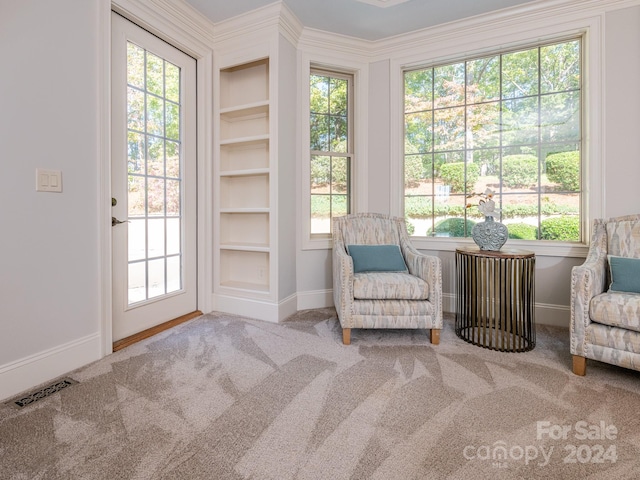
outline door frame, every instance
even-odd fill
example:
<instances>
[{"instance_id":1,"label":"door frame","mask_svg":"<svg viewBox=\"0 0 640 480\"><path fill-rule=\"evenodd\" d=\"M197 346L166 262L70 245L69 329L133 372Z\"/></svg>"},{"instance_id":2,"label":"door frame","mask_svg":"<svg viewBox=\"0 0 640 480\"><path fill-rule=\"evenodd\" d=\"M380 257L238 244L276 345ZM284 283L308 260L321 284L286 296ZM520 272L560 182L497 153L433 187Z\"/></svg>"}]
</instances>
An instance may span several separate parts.
<instances>
[{"instance_id":1,"label":"door frame","mask_svg":"<svg viewBox=\"0 0 640 480\"><path fill-rule=\"evenodd\" d=\"M100 127L97 157L99 162L99 185L97 202L99 207L98 225L100 260L100 308L101 358L112 353L112 255L111 222L111 24L111 10L116 12L196 59L197 131L196 151L197 217L197 309L207 313L212 309L213 247L213 228L212 183L205 180L212 177L213 166L212 161L213 144L212 140L213 122L212 94L213 88L213 39L205 36L200 19L186 15L187 21L174 15L162 5L150 5L139 0L100 0L100 38L98 67L101 71L98 92L100 96Z\"/></svg>"}]
</instances>

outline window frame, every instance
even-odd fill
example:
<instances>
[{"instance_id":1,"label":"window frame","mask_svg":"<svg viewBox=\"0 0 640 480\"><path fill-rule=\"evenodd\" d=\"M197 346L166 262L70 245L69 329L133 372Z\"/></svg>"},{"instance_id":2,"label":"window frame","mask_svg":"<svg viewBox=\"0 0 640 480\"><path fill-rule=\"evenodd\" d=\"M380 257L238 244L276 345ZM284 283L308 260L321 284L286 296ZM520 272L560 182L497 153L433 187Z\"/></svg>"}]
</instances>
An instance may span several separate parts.
<instances>
[{"instance_id":1,"label":"window frame","mask_svg":"<svg viewBox=\"0 0 640 480\"><path fill-rule=\"evenodd\" d=\"M483 32L467 36L462 42L443 42L440 35L435 35L420 44L420 48L410 49L405 55L391 58L391 91L396 93L391 100L391 141L392 161L390 185L392 213L402 217L404 213L404 72L424 66L449 63L498 53L535 47L544 44L582 37L582 127L582 213L581 224L583 243L548 241L547 242L519 240L516 247L530 250L539 255L580 258L586 257L590 240L592 220L603 216L604 206L604 192L602 152L602 98L603 92L602 63L603 50L601 17L587 14L581 18L561 19L553 23L545 23L541 21L528 22L524 27L516 22L495 26L491 36ZM434 251L454 251L461 246L474 245L471 238L423 237L413 237L412 242L418 249ZM457 32L447 32L451 36Z\"/></svg>"},{"instance_id":2,"label":"window frame","mask_svg":"<svg viewBox=\"0 0 640 480\"><path fill-rule=\"evenodd\" d=\"M578 150L580 157L580 187L577 192L579 201L579 221L582 221L584 214L584 193L582 173L586 167L583 152L585 145L585 140L583 131L584 125L584 42L584 34L565 38L560 38L544 42L539 41L529 45L519 45L513 48L502 48L476 56L467 55L461 58L403 69L403 103L406 103L406 75L414 72L425 71L464 65L464 84L465 98L459 105L442 107L427 111L434 113L442 110L463 109L464 113L465 123L469 113L475 106L494 103L499 105L500 113L504 108L504 104L518 99L536 99L536 104L541 105L542 100L550 94L539 90L535 94L512 98L501 95L497 100L469 103L466 94L468 86L467 81L467 65L476 61L495 57L502 66L502 57L510 54L531 51L535 51L538 59L542 48L577 42L579 45L580 79L578 90L579 96L580 116L578 120L580 137L578 141L561 141L557 146L573 144L579 145ZM504 130L500 127L498 135L500 139L498 144L490 148L468 148L466 138L463 142L464 146L460 149L442 151L444 154L457 152L463 157L467 157L471 153L488 150L500 150L500 164L502 164L503 150L515 149L519 148L518 144L511 145L502 143L503 134ZM543 141L539 130L537 142L532 144L526 143L521 148L533 148L538 152L558 143ZM406 142L406 118L403 118L403 131L402 178L405 179L406 163L407 156L418 155L405 152ZM466 192L467 197L459 193L455 197L463 200L463 204L475 204L478 200L477 192ZM581 239L578 241L554 242L572 245L585 245L588 239L584 238L585 232L581 227L580 232ZM405 210L407 197L412 195L407 195L406 188L403 181L402 217L406 219ZM533 195L538 196L536 217L541 218L541 198L545 193L541 191ZM527 242L550 242L542 239L529 240L508 239L518 245ZM436 157L439 153L434 143L431 151L424 154ZM438 236L416 235L411 239L432 239ZM501 186L495 190L496 195L502 195L504 179L500 178ZM467 237L448 237L452 240L467 240L472 236L469 230ZM538 171L537 182L541 181L540 169L542 165L538 158ZM470 218L465 210L463 217L452 217L466 220ZM501 82L504 72L502 68L498 75ZM412 114L403 107L403 115ZM518 193L506 193L505 199ZM540 75L540 64L537 64L538 74ZM539 114L544 115L544 111L540 109ZM436 121L432 119L431 128ZM434 97L433 102L439 100ZM426 195L427 199L432 196ZM436 200L434 195L432 201ZM540 81L538 77L538 87ZM435 142L435 137L431 140Z\"/></svg>"},{"instance_id":3,"label":"window frame","mask_svg":"<svg viewBox=\"0 0 640 480\"><path fill-rule=\"evenodd\" d=\"M353 212L353 186L354 150L354 129L353 125L354 105L354 77L353 73L346 73L342 71L338 71L325 68L316 67L312 65L309 71L309 79L313 75L339 79L347 81L347 145L346 152L323 151L319 150L311 150L310 141L308 145L309 154L308 161L310 170L311 160L313 156L322 156L347 158L347 213ZM309 191L309 202L308 206L309 210L309 236L311 240L324 240L332 237L332 227L331 224L329 233L313 233L311 226L311 200L314 194ZM310 117L310 107L307 111L307 117ZM328 195L332 198L334 194L330 192ZM309 174L309 190L311 179ZM308 130L310 136L310 121Z\"/></svg>"},{"instance_id":4,"label":"window frame","mask_svg":"<svg viewBox=\"0 0 640 480\"><path fill-rule=\"evenodd\" d=\"M300 164L298 173L299 179L297 190L298 206L297 215L300 227L297 233L299 247L302 251L315 250L330 250L332 246L332 234L311 234L310 187L310 167L311 163L310 136L310 76L312 69L321 71L352 76L351 116L352 142L351 170L350 174L351 212L366 211L368 203L368 163L359 160L367 158L368 144L367 134L368 128L368 119L369 59L358 55L327 55L327 50L310 47L302 50L299 64L298 99L300 124L299 141L297 148Z\"/></svg>"}]
</instances>

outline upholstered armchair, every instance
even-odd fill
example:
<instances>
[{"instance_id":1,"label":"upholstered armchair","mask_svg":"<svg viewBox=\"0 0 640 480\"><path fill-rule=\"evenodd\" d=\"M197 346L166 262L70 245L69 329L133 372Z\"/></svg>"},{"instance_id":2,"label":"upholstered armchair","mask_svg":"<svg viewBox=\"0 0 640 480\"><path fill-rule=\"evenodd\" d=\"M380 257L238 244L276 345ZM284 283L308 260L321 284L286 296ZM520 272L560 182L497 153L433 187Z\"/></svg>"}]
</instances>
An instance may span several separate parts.
<instances>
[{"instance_id":1,"label":"upholstered armchair","mask_svg":"<svg viewBox=\"0 0 640 480\"><path fill-rule=\"evenodd\" d=\"M573 357L573 372L578 375L586 375L586 358L640 371L640 292L640 239L640 215L630 215L606 220L600 219L594 221L591 242L587 258L583 264L572 269L571 284L571 297L570 350Z\"/></svg>"},{"instance_id":2,"label":"upholstered armchair","mask_svg":"<svg viewBox=\"0 0 640 480\"><path fill-rule=\"evenodd\" d=\"M411 245L404 219L375 213L362 213L333 218L333 292L334 302L342 329L344 345L350 344L352 328L430 329L430 342L438 345L443 322L442 309L442 279L440 258L422 254Z\"/></svg>"}]
</instances>

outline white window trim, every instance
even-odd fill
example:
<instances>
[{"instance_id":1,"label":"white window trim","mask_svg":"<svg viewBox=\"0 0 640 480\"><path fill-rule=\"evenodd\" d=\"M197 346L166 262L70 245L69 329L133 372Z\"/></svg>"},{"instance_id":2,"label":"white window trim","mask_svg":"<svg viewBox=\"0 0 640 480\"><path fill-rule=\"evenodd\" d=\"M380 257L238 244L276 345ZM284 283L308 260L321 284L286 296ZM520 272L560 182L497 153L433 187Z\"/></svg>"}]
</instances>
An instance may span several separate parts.
<instances>
[{"instance_id":1,"label":"white window trim","mask_svg":"<svg viewBox=\"0 0 640 480\"><path fill-rule=\"evenodd\" d=\"M310 94L309 77L311 70L320 70L345 74L353 76L353 104L352 117L353 154L351 158L351 212L365 211L368 203L368 190L367 186L368 170L366 160L367 156L368 68L368 63L346 59L331 58L306 52L301 54L299 74L299 98L301 126L300 143L297 150L300 161L300 180L298 184L299 230L299 239L302 250L329 249L333 246L331 236L311 235L310 190L310 123L309 118L310 102L309 98Z\"/></svg>"},{"instance_id":2,"label":"white window trim","mask_svg":"<svg viewBox=\"0 0 640 480\"><path fill-rule=\"evenodd\" d=\"M602 217L604 209L604 174L602 158L603 145L602 136L603 95L602 64L602 15L591 16L577 19L560 16L551 20L547 17L536 20L529 18L526 24L515 23L490 31L488 27L485 31L466 37L464 44L452 44L437 38L429 39L403 57L392 58L390 63L391 103L390 109L391 147L391 173L390 177L391 213L403 217L404 184L403 180L404 132L403 116L404 112L404 71L427 64L437 64L494 53L507 47L527 46L584 34L583 53L583 152L585 165L583 169L582 222L583 243L535 241L509 241L507 246L534 251L537 255L571 257L586 257L591 232L590 227L593 219ZM457 239L413 237L412 241L418 249L452 251L464 245L473 245L472 239Z\"/></svg>"}]
</instances>

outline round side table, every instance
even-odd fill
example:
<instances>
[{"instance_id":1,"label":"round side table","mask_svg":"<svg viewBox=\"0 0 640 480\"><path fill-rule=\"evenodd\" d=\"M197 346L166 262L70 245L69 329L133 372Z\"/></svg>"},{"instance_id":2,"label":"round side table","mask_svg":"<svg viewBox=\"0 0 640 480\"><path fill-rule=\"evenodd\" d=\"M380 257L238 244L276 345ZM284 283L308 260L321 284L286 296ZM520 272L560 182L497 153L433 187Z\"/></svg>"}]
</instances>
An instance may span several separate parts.
<instances>
[{"instance_id":1,"label":"round side table","mask_svg":"<svg viewBox=\"0 0 640 480\"><path fill-rule=\"evenodd\" d=\"M511 352L523 352L533 349L535 345L534 292L535 253L529 251L509 248L504 248L498 251L485 251L473 246L456 249L457 297L455 328L457 336L472 344L495 350Z\"/></svg>"}]
</instances>

